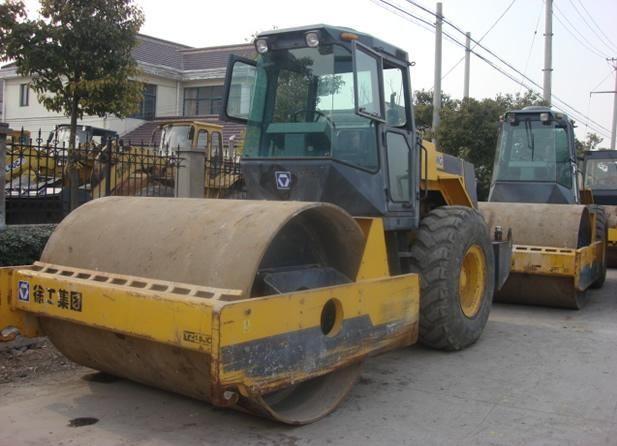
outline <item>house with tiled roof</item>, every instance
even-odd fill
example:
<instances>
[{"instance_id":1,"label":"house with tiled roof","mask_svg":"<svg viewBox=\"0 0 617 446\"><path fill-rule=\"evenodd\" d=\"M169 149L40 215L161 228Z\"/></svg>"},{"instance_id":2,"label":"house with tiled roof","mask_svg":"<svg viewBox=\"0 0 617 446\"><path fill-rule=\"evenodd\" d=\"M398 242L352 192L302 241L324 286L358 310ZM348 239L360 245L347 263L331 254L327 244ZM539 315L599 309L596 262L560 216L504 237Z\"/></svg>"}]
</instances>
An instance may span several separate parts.
<instances>
[{"instance_id":1,"label":"house with tiled roof","mask_svg":"<svg viewBox=\"0 0 617 446\"><path fill-rule=\"evenodd\" d=\"M179 117L199 118L200 120L217 121L222 106L223 86L227 62L231 53L254 59L255 51L251 44L242 44L212 47L196 48L140 34L133 55L140 68L139 80L144 83L144 93L139 112L130 118L120 119L112 115L106 117L86 116L78 124L115 130L124 138L149 142L149 138L158 121ZM29 88L27 79L18 75L14 63L0 67L0 82L3 86L0 92L0 119L14 128L23 128L31 131L33 135L41 129L43 139L59 124L67 123L69 119L60 114L48 111L37 101L36 94ZM226 127L226 138L239 133L242 127L231 125Z\"/></svg>"}]
</instances>

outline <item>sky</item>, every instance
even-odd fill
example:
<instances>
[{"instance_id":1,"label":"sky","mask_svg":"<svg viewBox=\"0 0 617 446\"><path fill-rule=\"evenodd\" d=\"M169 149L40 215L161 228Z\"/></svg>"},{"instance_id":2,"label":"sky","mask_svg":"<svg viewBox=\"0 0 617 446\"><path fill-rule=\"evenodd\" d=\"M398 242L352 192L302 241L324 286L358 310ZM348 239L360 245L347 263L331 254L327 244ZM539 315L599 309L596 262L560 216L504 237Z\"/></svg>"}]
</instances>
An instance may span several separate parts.
<instances>
[{"instance_id":1,"label":"sky","mask_svg":"<svg viewBox=\"0 0 617 446\"><path fill-rule=\"evenodd\" d=\"M385 1L432 23L434 18L406 0L311 0L307 1L255 0L204 1L200 0L134 0L145 12L145 22L141 33L197 47L202 47L250 42L251 36L260 31L321 23L349 27L378 37L407 51L415 64L411 69L414 90L433 88L435 35L426 25L408 19L383 7ZM612 121L613 94L589 94L593 90L614 90L615 74L605 57L617 57L617 0L554 0L553 37L553 97L559 98L577 111L577 138L584 139L586 131L594 131L604 138L602 146L608 146ZM444 19L478 39L507 11L480 43L542 87L543 82L544 28L544 0L442 0ZM517 84L472 55L471 61L470 96L480 99L502 93L525 92L525 88ZM442 91L455 98L462 98L464 69L463 62L446 74L464 55L464 48L443 38L443 72ZM465 36L444 23L444 31L463 43ZM434 12L437 2L429 0L412 0L419 5ZM28 10L34 12L38 7L38 0L26 0ZM554 101L565 111L570 111L559 102ZM515 74L515 78L520 80L522 76Z\"/></svg>"}]
</instances>

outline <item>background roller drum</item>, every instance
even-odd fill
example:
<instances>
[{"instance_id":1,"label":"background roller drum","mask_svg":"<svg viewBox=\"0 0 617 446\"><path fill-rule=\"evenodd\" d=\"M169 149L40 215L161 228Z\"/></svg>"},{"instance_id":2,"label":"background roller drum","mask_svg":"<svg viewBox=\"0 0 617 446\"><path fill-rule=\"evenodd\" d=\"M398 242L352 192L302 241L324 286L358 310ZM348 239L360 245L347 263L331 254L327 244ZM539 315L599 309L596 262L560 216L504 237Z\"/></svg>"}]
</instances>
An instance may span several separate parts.
<instances>
[{"instance_id":1,"label":"background roller drum","mask_svg":"<svg viewBox=\"0 0 617 446\"><path fill-rule=\"evenodd\" d=\"M512 229L513 244L575 250L593 243L590 211L586 205L571 205L528 203L492 203L481 202L479 207L491 230L498 226ZM573 277L562 277L523 273L512 271L504 286L495 296L495 301L580 309L584 302L585 291L577 289Z\"/></svg>"},{"instance_id":2,"label":"background roller drum","mask_svg":"<svg viewBox=\"0 0 617 446\"><path fill-rule=\"evenodd\" d=\"M49 240L41 260L53 264L170 281L243 290L249 295L258 296L345 283L355 279L364 247L364 239L360 228L350 216L339 208L328 204L291 202L259 202L255 201L112 197L93 201L73 212L60 224ZM210 359L207 355L51 318L43 318L41 324L52 342L67 357L77 363L115 375L203 400L211 400L209 383ZM302 424L314 421L332 411L346 395L359 373L359 363L299 384L274 395L266 395L250 401L240 399L237 407L290 424ZM299 271L282 282L268 279L276 270Z\"/></svg>"},{"instance_id":3,"label":"background roller drum","mask_svg":"<svg viewBox=\"0 0 617 446\"><path fill-rule=\"evenodd\" d=\"M412 270L419 273L421 278L420 325L419 339L421 343L432 348L444 350L460 350L474 343L479 338L488 319L494 287L494 266L493 253L486 224L479 212L471 208L456 206L444 206L432 210L422 221L411 251Z\"/></svg>"}]
</instances>

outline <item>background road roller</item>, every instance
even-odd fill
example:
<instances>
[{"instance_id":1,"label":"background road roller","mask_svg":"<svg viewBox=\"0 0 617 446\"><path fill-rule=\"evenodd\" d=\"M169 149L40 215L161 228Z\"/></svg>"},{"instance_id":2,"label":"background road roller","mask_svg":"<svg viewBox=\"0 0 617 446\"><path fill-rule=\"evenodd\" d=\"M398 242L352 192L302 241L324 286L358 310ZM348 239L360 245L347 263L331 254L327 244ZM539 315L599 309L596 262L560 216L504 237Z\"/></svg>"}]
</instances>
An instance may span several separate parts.
<instances>
[{"instance_id":1,"label":"background road roller","mask_svg":"<svg viewBox=\"0 0 617 446\"><path fill-rule=\"evenodd\" d=\"M607 266L617 269L617 151L602 149L601 150L585 151L583 159L584 190L591 191L591 199L588 201L602 206L607 217L608 235Z\"/></svg>"},{"instance_id":2,"label":"background road roller","mask_svg":"<svg viewBox=\"0 0 617 446\"><path fill-rule=\"evenodd\" d=\"M494 241L476 205L473 166L417 143L413 118L407 53L389 44L351 29L317 26L260 34L255 41L258 60L230 59L224 108L227 119L248 121L242 167L250 200L234 200L112 197L91 201L70 214L53 233L39 261L32 266L0 269L0 327L6 340L18 331L27 336L44 333L70 360L111 374L291 424L310 423L332 411L347 394L367 356L418 342L443 350L460 350L477 341L486 323L494 291L508 276L512 246L499 230Z\"/></svg>"},{"instance_id":3,"label":"background road roller","mask_svg":"<svg viewBox=\"0 0 617 446\"><path fill-rule=\"evenodd\" d=\"M512 228L514 245L511 273L504 287L494 297L500 301L572 308L579 309L583 304L586 291L589 287L601 287L606 277L607 220L604 210L598 205L583 205L577 183L577 169L573 123L565 114L555 112L545 107L527 107L522 110L508 112L503 117L499 137L492 182L488 203L481 203L480 208L491 226L502 225Z\"/></svg>"}]
</instances>

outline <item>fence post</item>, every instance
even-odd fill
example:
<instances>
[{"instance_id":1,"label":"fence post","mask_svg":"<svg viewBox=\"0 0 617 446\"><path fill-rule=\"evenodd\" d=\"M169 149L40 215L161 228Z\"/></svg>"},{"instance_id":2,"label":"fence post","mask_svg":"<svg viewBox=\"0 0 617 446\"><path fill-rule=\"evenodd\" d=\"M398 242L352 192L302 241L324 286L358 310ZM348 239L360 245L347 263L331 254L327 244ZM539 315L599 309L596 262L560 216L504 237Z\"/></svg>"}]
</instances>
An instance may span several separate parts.
<instances>
[{"instance_id":1,"label":"fence post","mask_svg":"<svg viewBox=\"0 0 617 446\"><path fill-rule=\"evenodd\" d=\"M105 160L107 161L105 165L106 169L105 175L106 179L105 186L105 196L111 196L111 184L112 162L112 142L111 138L108 138L106 146L107 151Z\"/></svg>"},{"instance_id":2,"label":"fence post","mask_svg":"<svg viewBox=\"0 0 617 446\"><path fill-rule=\"evenodd\" d=\"M5 145L7 135L9 131L8 124L0 123L0 231L6 229L6 205L5 188L6 184L5 171L6 143Z\"/></svg>"},{"instance_id":3,"label":"fence post","mask_svg":"<svg viewBox=\"0 0 617 446\"><path fill-rule=\"evenodd\" d=\"M193 149L178 148L178 169L176 188L175 196L179 197L190 198L204 198L205 172L205 147Z\"/></svg>"}]
</instances>

